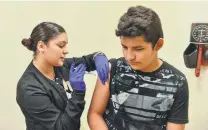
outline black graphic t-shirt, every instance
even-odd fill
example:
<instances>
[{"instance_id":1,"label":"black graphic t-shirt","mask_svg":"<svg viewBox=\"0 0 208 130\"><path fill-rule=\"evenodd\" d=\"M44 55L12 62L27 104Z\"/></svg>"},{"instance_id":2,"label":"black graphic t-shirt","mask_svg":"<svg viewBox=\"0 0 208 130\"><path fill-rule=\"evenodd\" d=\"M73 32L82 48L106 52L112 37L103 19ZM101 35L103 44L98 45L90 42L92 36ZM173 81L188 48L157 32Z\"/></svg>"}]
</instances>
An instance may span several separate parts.
<instances>
[{"instance_id":1,"label":"black graphic t-shirt","mask_svg":"<svg viewBox=\"0 0 208 130\"><path fill-rule=\"evenodd\" d=\"M160 68L153 72L143 72L132 69L126 62L124 58L119 58L116 62L115 73L111 77L110 89L111 95L106 109L103 115L103 117L109 129L110 130L166 130L166 126L167 122L170 122L178 124L183 124L188 123L188 85L184 74L166 62L164 61Z\"/></svg>"}]
</instances>

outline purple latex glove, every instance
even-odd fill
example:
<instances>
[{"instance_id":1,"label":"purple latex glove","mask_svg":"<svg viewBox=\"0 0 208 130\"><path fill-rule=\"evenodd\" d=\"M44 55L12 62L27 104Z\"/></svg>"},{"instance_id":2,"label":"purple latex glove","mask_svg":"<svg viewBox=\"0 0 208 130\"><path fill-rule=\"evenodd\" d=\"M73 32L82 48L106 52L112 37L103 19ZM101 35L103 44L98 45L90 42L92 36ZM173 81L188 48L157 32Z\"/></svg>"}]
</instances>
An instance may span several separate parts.
<instances>
[{"instance_id":1,"label":"purple latex glove","mask_svg":"<svg viewBox=\"0 0 208 130\"><path fill-rule=\"evenodd\" d=\"M106 82L108 78L108 74L110 70L109 68L109 64L108 60L106 56L101 54L99 54L94 57L96 69L99 77L103 85L104 83L105 85L105 81Z\"/></svg>"},{"instance_id":2,"label":"purple latex glove","mask_svg":"<svg viewBox=\"0 0 208 130\"><path fill-rule=\"evenodd\" d=\"M87 67L83 64L79 64L76 68L75 65L75 64L76 63L72 62L70 70L69 78L69 82L70 82L72 88L79 91L85 91L86 89L86 85L84 81L84 76L86 68Z\"/></svg>"}]
</instances>

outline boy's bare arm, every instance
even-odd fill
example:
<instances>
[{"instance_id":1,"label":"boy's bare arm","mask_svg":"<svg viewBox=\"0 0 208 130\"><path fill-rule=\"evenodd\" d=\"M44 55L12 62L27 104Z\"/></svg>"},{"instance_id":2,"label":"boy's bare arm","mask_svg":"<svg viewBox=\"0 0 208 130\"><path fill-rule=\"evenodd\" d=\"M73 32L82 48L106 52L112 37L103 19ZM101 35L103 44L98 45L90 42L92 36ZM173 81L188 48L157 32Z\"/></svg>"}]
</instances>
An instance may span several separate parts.
<instances>
[{"instance_id":1,"label":"boy's bare arm","mask_svg":"<svg viewBox=\"0 0 208 130\"><path fill-rule=\"evenodd\" d=\"M185 128L185 124L177 124L169 122L167 124L167 130L184 130Z\"/></svg>"},{"instance_id":2,"label":"boy's bare arm","mask_svg":"<svg viewBox=\"0 0 208 130\"><path fill-rule=\"evenodd\" d=\"M110 75L105 85L102 84L99 78L97 80L96 85L92 98L90 106L88 113L88 123L91 130L108 130L108 128L104 120L103 121L103 116L102 116L104 111L105 111L109 98L110 94L109 85Z\"/></svg>"}]
</instances>

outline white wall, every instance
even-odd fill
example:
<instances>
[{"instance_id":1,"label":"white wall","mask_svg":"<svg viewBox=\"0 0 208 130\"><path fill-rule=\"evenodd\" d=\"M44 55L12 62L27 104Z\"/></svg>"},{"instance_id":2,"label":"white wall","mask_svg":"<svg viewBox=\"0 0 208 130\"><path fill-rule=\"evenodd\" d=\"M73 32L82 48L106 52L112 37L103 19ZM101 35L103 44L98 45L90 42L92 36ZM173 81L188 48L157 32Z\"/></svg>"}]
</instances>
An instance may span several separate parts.
<instances>
[{"instance_id":1,"label":"white wall","mask_svg":"<svg viewBox=\"0 0 208 130\"><path fill-rule=\"evenodd\" d=\"M21 130L25 129L24 118L16 102L16 84L26 67L32 59L32 53L22 46L21 43L22 38L28 38L32 30L39 22L46 21L51 21L56 22L61 25L67 30L69 39L69 48L70 54L67 56L79 56L100 50L107 54L108 58L122 56L119 40L114 34L119 17L126 11L128 7L135 5L143 5L154 9L159 15L161 19L164 31L165 40L165 44L163 48L159 53L161 58L167 61L179 69L186 74L189 83L190 95L190 112L189 110L190 123L187 125L186 130L207 130L208 114L208 102L206 102L208 89L207 81L208 75L208 70L202 67L201 78L196 78L194 74L194 70L187 69L184 64L183 59L183 52L189 43L190 29L192 22L208 22L207 11L208 13L208 2L0 2L0 42L1 48L0 55L1 61L0 70L1 74L0 79L1 85L0 104L0 130ZM82 118L82 126L81 130L88 130L86 118L88 108L96 78L95 76L90 75L85 77L87 85L86 108Z\"/></svg>"}]
</instances>

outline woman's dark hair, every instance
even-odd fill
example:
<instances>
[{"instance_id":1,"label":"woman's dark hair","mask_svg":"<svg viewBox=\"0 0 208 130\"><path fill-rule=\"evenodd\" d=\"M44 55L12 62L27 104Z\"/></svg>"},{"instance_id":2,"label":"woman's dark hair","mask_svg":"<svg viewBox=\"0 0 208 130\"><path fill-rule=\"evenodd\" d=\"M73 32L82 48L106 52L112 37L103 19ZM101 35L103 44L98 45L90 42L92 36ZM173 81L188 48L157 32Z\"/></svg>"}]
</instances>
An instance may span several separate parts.
<instances>
[{"instance_id":1,"label":"woman's dark hair","mask_svg":"<svg viewBox=\"0 0 208 130\"><path fill-rule=\"evenodd\" d=\"M47 45L49 40L53 38L62 33L65 33L66 32L65 29L61 26L55 23L49 22L43 22L39 24L33 29L33 30L30 36L31 37L27 39L23 39L22 42L22 44L30 50L34 52L34 56L35 54L36 56L37 44L39 41L45 42L43 43Z\"/></svg>"}]
</instances>

